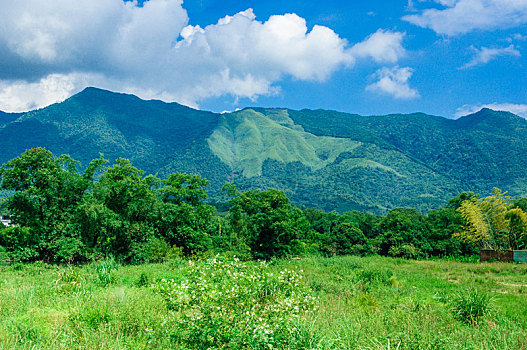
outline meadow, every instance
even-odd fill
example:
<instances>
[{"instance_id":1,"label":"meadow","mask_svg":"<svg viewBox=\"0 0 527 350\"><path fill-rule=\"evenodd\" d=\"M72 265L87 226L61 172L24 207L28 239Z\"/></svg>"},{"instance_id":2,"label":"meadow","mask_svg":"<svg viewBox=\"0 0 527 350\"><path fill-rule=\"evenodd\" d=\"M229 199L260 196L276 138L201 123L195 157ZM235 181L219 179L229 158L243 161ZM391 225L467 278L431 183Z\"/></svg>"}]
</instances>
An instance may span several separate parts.
<instances>
[{"instance_id":1,"label":"meadow","mask_svg":"<svg viewBox=\"0 0 527 350\"><path fill-rule=\"evenodd\" d=\"M40 262L0 265L0 349L327 349L527 349L527 265L493 262L487 263L440 260L410 260L377 256L367 257L346 256L326 258L276 259L267 263L256 261L243 262L236 259L218 256L212 258L192 261L177 258L158 264L121 265L110 259L81 265L52 265Z\"/></svg>"}]
</instances>

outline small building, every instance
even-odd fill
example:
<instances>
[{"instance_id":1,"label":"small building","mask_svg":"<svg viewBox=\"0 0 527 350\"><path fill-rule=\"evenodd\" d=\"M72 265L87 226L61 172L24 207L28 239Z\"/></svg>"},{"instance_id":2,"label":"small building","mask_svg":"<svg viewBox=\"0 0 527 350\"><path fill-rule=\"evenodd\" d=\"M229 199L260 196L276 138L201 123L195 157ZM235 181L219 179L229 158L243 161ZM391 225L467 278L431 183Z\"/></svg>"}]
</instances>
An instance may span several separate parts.
<instances>
[{"instance_id":1,"label":"small building","mask_svg":"<svg viewBox=\"0 0 527 350\"><path fill-rule=\"evenodd\" d=\"M527 263L527 250L514 250L513 253L513 260L519 263Z\"/></svg>"},{"instance_id":2,"label":"small building","mask_svg":"<svg viewBox=\"0 0 527 350\"><path fill-rule=\"evenodd\" d=\"M506 250L502 251L487 249L480 249L480 261L487 261L494 260L504 262L510 262L514 261L520 263L527 263L527 250Z\"/></svg>"},{"instance_id":3,"label":"small building","mask_svg":"<svg viewBox=\"0 0 527 350\"><path fill-rule=\"evenodd\" d=\"M8 215L1 215L0 217L0 221L4 226L8 226L8 227L12 226L12 216Z\"/></svg>"}]
</instances>

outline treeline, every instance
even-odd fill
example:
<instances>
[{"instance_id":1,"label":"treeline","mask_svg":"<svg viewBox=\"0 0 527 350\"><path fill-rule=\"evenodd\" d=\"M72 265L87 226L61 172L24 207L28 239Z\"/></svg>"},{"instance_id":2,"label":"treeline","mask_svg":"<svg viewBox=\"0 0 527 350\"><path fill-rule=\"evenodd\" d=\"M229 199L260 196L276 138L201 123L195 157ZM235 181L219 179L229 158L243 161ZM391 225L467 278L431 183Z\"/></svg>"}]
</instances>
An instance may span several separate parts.
<instances>
[{"instance_id":1,"label":"treeline","mask_svg":"<svg viewBox=\"0 0 527 350\"><path fill-rule=\"evenodd\" d=\"M384 217L359 212L339 213L292 206L283 191L272 190L239 192L233 184L226 184L222 190L230 202L225 215L218 215L216 208L206 203L208 181L199 176L177 173L161 179L153 175L146 176L126 159L117 159L113 166L103 157L92 161L81 173L79 163L66 155L55 157L44 148L33 148L3 165L0 171L1 189L13 193L6 201L8 210L14 217L14 226L0 229L0 254L11 261L86 261L112 257L120 261L135 263L159 261L174 255L203 255L222 252L245 258L268 258L309 254L339 255L352 254L366 255L377 254L409 258L422 258L432 256L458 256L476 254L480 246L487 246L493 231L503 234L494 240L500 248L507 229L516 236L515 247L526 247L525 230L520 212L526 209L527 200L512 201L499 192L499 197L505 209L502 226L494 228L489 211L473 209L488 201L472 193L463 193L449 201L445 207L423 214L413 209L394 208ZM482 215L477 223L472 219L478 216L466 212L467 203L475 204L471 208ZM485 238L475 233L486 225Z\"/></svg>"}]
</instances>

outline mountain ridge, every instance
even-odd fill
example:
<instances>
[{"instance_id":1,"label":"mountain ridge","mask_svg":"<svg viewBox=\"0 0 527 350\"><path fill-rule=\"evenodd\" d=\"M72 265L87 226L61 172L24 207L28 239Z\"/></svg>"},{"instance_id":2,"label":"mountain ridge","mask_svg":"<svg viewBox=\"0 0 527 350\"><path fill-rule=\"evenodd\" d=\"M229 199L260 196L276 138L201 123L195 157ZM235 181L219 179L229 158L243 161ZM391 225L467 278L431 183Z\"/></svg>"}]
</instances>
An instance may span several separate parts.
<instances>
[{"instance_id":1,"label":"mountain ridge","mask_svg":"<svg viewBox=\"0 0 527 350\"><path fill-rule=\"evenodd\" d=\"M134 95L117 93L95 88L88 88L62 102L37 110L15 115L0 112L0 164L33 147L46 147L56 155L66 153L86 165L101 153L111 160L121 157L129 158L140 169L163 176L173 172L199 173L211 181L210 192L213 200L221 200L221 187L227 181L233 182L242 190L273 187L284 190L294 203L331 210L362 210L380 213L398 206L406 206L426 210L444 204L448 199L464 190L487 193L496 185L516 195L527 195L527 162L522 156L527 150L527 120L513 114L486 109L455 120L421 113L366 116L328 110L293 110L285 108L245 108L236 112L218 114L158 100L143 100Z\"/></svg>"}]
</instances>

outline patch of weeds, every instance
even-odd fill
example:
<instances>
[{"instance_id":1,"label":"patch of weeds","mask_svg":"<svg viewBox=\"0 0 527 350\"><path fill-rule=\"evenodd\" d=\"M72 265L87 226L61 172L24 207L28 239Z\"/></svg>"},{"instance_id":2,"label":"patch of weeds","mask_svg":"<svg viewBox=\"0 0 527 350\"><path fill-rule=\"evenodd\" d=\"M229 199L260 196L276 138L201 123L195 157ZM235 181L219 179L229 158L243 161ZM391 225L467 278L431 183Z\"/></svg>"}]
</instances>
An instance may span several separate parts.
<instances>
[{"instance_id":1,"label":"patch of weeds","mask_svg":"<svg viewBox=\"0 0 527 350\"><path fill-rule=\"evenodd\" d=\"M97 262L92 265L95 271L97 283L101 286L107 286L115 282L116 280L114 273L114 271L118 270L120 266L114 259L108 259Z\"/></svg>"},{"instance_id":2,"label":"patch of weeds","mask_svg":"<svg viewBox=\"0 0 527 350\"><path fill-rule=\"evenodd\" d=\"M358 269L360 269L364 267L364 263L362 258L355 256L347 256L343 258L342 258L338 261L337 262L340 267L349 269L353 270Z\"/></svg>"},{"instance_id":3,"label":"patch of weeds","mask_svg":"<svg viewBox=\"0 0 527 350\"><path fill-rule=\"evenodd\" d=\"M392 281L394 281L394 275L393 270L387 268L374 266L370 266L361 271L358 272L357 276L362 283L371 284L392 285Z\"/></svg>"},{"instance_id":4,"label":"patch of weeds","mask_svg":"<svg viewBox=\"0 0 527 350\"><path fill-rule=\"evenodd\" d=\"M317 300L305 285L302 274L286 268L279 271L272 268L268 263L242 262L238 260L224 259L216 257L205 261L191 261L185 271L186 279L182 281L162 280L153 284L153 291L164 297L171 312L164 322L172 337L181 348L212 349L260 349L291 348L306 349L308 343L314 341L313 336L305 338L306 330L299 328L308 314L312 314L316 309Z\"/></svg>"},{"instance_id":5,"label":"patch of weeds","mask_svg":"<svg viewBox=\"0 0 527 350\"><path fill-rule=\"evenodd\" d=\"M142 272L139 277L138 281L136 282L136 286L139 287L144 287L148 285L149 281L149 279L146 273L144 272Z\"/></svg>"},{"instance_id":6,"label":"patch of weeds","mask_svg":"<svg viewBox=\"0 0 527 350\"><path fill-rule=\"evenodd\" d=\"M379 305L379 300L374 296L368 293L360 293L356 298L356 302L362 307L368 309L377 309Z\"/></svg>"},{"instance_id":7,"label":"patch of weeds","mask_svg":"<svg viewBox=\"0 0 527 350\"><path fill-rule=\"evenodd\" d=\"M57 279L53 281L54 287L58 292L62 293L73 292L78 290L81 286L84 281L80 273L79 274L79 269L71 265L67 265L64 269L57 271Z\"/></svg>"},{"instance_id":8,"label":"patch of weeds","mask_svg":"<svg viewBox=\"0 0 527 350\"><path fill-rule=\"evenodd\" d=\"M488 294L475 288L467 288L456 294L450 299L451 308L454 316L456 319L466 324L474 325L478 324L481 320L490 310L491 298Z\"/></svg>"}]
</instances>

